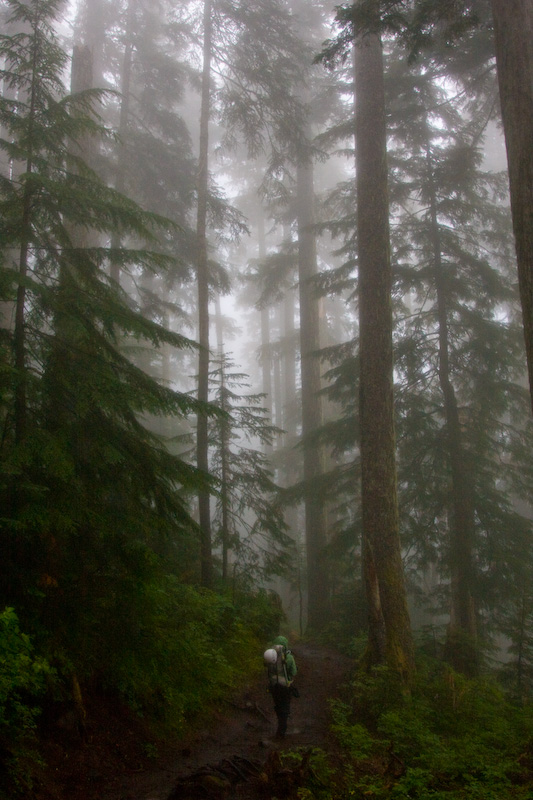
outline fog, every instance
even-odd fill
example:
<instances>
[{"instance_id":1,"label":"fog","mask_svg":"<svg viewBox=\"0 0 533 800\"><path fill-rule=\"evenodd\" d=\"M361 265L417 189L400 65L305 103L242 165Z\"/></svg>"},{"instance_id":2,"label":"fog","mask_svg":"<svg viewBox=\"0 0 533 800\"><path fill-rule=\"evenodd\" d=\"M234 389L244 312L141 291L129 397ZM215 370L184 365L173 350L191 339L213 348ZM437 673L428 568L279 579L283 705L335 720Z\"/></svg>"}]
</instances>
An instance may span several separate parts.
<instances>
[{"instance_id":1,"label":"fog","mask_svg":"<svg viewBox=\"0 0 533 800\"><path fill-rule=\"evenodd\" d=\"M83 0L59 6L46 22L66 56L49 79L46 64L23 81L10 81L8 71L22 68L20 57L4 47L4 97L10 102L26 97L29 78L46 87L39 113L50 114L50 96L88 91L88 101L72 107L72 117L89 121L84 131L71 122L53 148L43 139L30 151L15 117L24 113L15 105L4 108L2 176L18 190L32 173L52 176L50 161L65 159L72 177L94 176L115 194L98 208L96 190L87 201L62 199L55 207L68 232L46 242L46 214L34 222L42 238L11 235L10 248L19 248L18 302L8 291L2 301L4 328L18 343L16 369L29 372L25 396L6 400L5 418L18 420L13 440L23 441L40 393L55 385L48 370L63 358L32 342L35 331L65 342L84 341L51 298L69 271L49 254L65 242L88 253L87 269L115 298L86 327L130 369L131 417L158 437L158 447L214 483L187 476L169 478L184 510L197 525L195 545L187 543L184 572L206 587L236 579L278 594L291 627L321 629L332 617L340 627L364 630L369 601L361 574L366 526L374 531L376 552L392 525L399 546L410 615L416 627L443 628L459 618L468 636L485 626L508 637L501 611L517 602L509 588L531 576L531 437L526 365L494 52L486 30L473 26L470 39L449 47L437 25L427 48L414 46L385 26L381 32L384 89L385 185L367 155L382 135L371 121L380 93L370 88L365 114L356 112L364 90L355 91L352 20L327 2L292 0L173 2L146 0ZM370 279L382 269L388 297L382 309L359 281L365 268ZM390 477L372 477L375 511L365 504L365 466L392 463ZM4 3L4 32L31 31L31 20L15 19ZM361 441L377 447L390 426L392 451L366 455ZM386 219L363 220L380 197L387 205ZM364 62L355 77L366 87L376 76ZM372 377L368 365L379 367L389 338L392 360ZM365 318L372 324L363 357L360 335ZM382 410L378 400L390 390L393 411ZM392 502L394 523L379 514ZM148 376L166 395L142 382ZM42 387L31 400L32 380ZM365 389L379 386L375 401ZM379 236L382 256L373 257Z\"/></svg>"}]
</instances>

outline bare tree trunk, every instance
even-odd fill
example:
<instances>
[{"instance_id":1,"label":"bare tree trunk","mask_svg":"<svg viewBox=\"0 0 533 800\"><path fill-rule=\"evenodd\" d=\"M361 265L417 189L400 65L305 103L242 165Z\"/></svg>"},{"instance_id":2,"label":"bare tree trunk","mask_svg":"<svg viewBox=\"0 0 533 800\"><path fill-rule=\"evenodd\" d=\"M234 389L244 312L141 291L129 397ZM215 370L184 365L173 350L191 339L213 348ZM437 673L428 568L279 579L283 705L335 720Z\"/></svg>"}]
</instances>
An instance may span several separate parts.
<instances>
[{"instance_id":1,"label":"bare tree trunk","mask_svg":"<svg viewBox=\"0 0 533 800\"><path fill-rule=\"evenodd\" d=\"M295 441L297 424L296 417L296 364L295 341L295 303L294 290L290 287L286 290L283 300L283 337L284 341L283 352L283 373L284 377L283 418L284 440L286 444L291 444Z\"/></svg>"},{"instance_id":2,"label":"bare tree trunk","mask_svg":"<svg viewBox=\"0 0 533 800\"><path fill-rule=\"evenodd\" d=\"M135 0L129 0L127 11L125 38L125 48L123 58L121 76L121 100L118 132L120 140L115 187L119 193L125 193L128 158L128 133L131 97L131 84L133 49L132 37L135 8ZM119 263L112 263L110 271L111 278L118 283L120 283L121 272ZM119 248L121 243L119 234L113 234L112 243L113 248Z\"/></svg>"},{"instance_id":3,"label":"bare tree trunk","mask_svg":"<svg viewBox=\"0 0 533 800\"><path fill-rule=\"evenodd\" d=\"M307 559L308 603L308 626L313 632L323 629L329 617L328 572L326 557L326 524L325 501L317 487L317 481L324 473L323 449L319 444L309 442L309 437L317 431L322 423L322 413L320 392L320 365L317 355L320 347L319 336L319 316L318 301L313 284L317 269L316 243L314 229L314 200L313 167L310 155L303 154L297 169L297 202L300 328L302 405L302 429L305 491L305 524Z\"/></svg>"},{"instance_id":4,"label":"bare tree trunk","mask_svg":"<svg viewBox=\"0 0 533 800\"><path fill-rule=\"evenodd\" d=\"M74 45L73 50L71 72L71 93L75 94L93 88L93 60L92 53L89 47L85 45ZM79 139L70 141L69 146L71 153L80 155L86 164L92 166L94 151L94 143L90 137L86 136ZM89 232L85 226L77 225L70 225L69 230L74 246L79 248L86 247L89 242Z\"/></svg>"},{"instance_id":5,"label":"bare tree trunk","mask_svg":"<svg viewBox=\"0 0 533 800\"><path fill-rule=\"evenodd\" d=\"M76 34L91 53L93 80L92 87L101 87L105 86L104 73L105 58L104 53L104 44L107 33L107 6L113 4L108 0L85 0L79 6L76 22Z\"/></svg>"},{"instance_id":6,"label":"bare tree trunk","mask_svg":"<svg viewBox=\"0 0 533 800\"><path fill-rule=\"evenodd\" d=\"M369 622L371 626L384 624L386 637L386 662L409 684L414 670L414 653L400 548L395 455L391 286L387 160L382 48L379 33L379 3L375 2L376 31L358 39L355 51L357 207L359 270L360 382L360 413L362 484L363 555L366 559L366 588L379 589L379 598L370 593L368 598L371 611ZM379 664L383 657L375 643L383 640L379 627L371 632L370 647L375 647L370 660ZM371 581L370 566L377 579ZM370 553L373 559L372 566L367 562Z\"/></svg>"},{"instance_id":7,"label":"bare tree trunk","mask_svg":"<svg viewBox=\"0 0 533 800\"><path fill-rule=\"evenodd\" d=\"M262 391L265 395L264 404L270 419L273 417L272 386L272 364L271 351L270 328L270 315L268 307L262 307L260 312L261 330L261 354L260 359L262 378Z\"/></svg>"},{"instance_id":8,"label":"bare tree trunk","mask_svg":"<svg viewBox=\"0 0 533 800\"><path fill-rule=\"evenodd\" d=\"M224 329L222 309L221 308L220 295L217 294L214 299L215 312L214 317L214 324L216 336L216 349L219 356L222 360L224 353Z\"/></svg>"},{"instance_id":9,"label":"bare tree trunk","mask_svg":"<svg viewBox=\"0 0 533 800\"><path fill-rule=\"evenodd\" d=\"M267 409L268 416L272 420L272 384L271 365L272 367L270 332L270 315L268 306L263 306L260 311L261 319L261 354L260 361L262 376L262 391L265 395L264 404ZM263 212L261 207L259 206L257 214L258 244L258 255L260 260L264 259L266 255L265 221ZM266 445L267 453L272 449L270 445Z\"/></svg>"},{"instance_id":10,"label":"bare tree trunk","mask_svg":"<svg viewBox=\"0 0 533 800\"><path fill-rule=\"evenodd\" d=\"M222 421L220 430L221 466L221 508L222 512L221 529L222 551L222 578L225 582L228 578L228 564L230 543L229 496L228 492L230 477L228 463L228 454L229 446L227 426L226 421ZM222 350L221 353L221 392L224 398L225 366ZM229 408L225 408L223 403L222 410L229 412Z\"/></svg>"},{"instance_id":11,"label":"bare tree trunk","mask_svg":"<svg viewBox=\"0 0 533 800\"><path fill-rule=\"evenodd\" d=\"M209 366L209 286L207 232L209 121L210 111L210 93L212 30L211 0L204 0L204 9L203 20L204 30L199 159L197 183L197 280L198 302L198 337L200 346L198 368L198 400L206 404L208 400ZM211 587L213 580L210 504L209 490L201 489L198 496L199 518L201 541L201 581L204 586ZM208 419L205 413L199 412L197 418L197 466L207 474L209 469L208 456Z\"/></svg>"},{"instance_id":12,"label":"bare tree trunk","mask_svg":"<svg viewBox=\"0 0 533 800\"><path fill-rule=\"evenodd\" d=\"M533 408L533 0L492 0L497 66L502 115L508 160L511 206L517 258L519 284L532 406Z\"/></svg>"},{"instance_id":13,"label":"bare tree trunk","mask_svg":"<svg viewBox=\"0 0 533 800\"><path fill-rule=\"evenodd\" d=\"M367 604L368 626L369 644L363 662L368 669L377 664L383 664L387 662L387 632L381 602L381 596L378 576L370 541L368 537L363 535L362 561L363 573L363 582Z\"/></svg>"},{"instance_id":14,"label":"bare tree trunk","mask_svg":"<svg viewBox=\"0 0 533 800\"><path fill-rule=\"evenodd\" d=\"M272 420L276 427L280 429L284 429L283 399L282 376L283 365L279 346L273 353L272 363L273 383L273 402L271 411L273 415ZM279 332L279 339L281 339L281 331L282 327L281 320L281 315L282 311L281 304L277 304L274 310L276 327Z\"/></svg>"},{"instance_id":15,"label":"bare tree trunk","mask_svg":"<svg viewBox=\"0 0 533 800\"><path fill-rule=\"evenodd\" d=\"M0 154L0 175L16 184L23 166L11 158L7 150L1 149ZM16 303L14 299L0 302L0 328L13 333L15 325ZM5 265L15 272L19 259L19 248L13 247L4 250ZM18 94L15 87L3 86L2 97L7 100L14 100ZM11 35L20 31L13 25L8 25L4 22L2 32L6 35ZM0 125L0 134L2 138L12 137L9 130ZM4 68L8 68L9 64L5 63Z\"/></svg>"},{"instance_id":16,"label":"bare tree trunk","mask_svg":"<svg viewBox=\"0 0 533 800\"><path fill-rule=\"evenodd\" d=\"M282 484L287 487L296 484L301 477L300 470L300 461L294 448L297 441L299 404L296 389L296 338L295 315L295 291L290 285L285 291L282 303L283 318L282 322L280 356L280 367L282 371L282 379L283 397L279 399L282 406L282 439L280 443L285 449ZM289 623L298 624L299 631L303 634L304 628L304 613L306 605L303 588L304 576L303 563L303 539L299 524L300 509L294 505L285 509L284 518L290 536L293 541L297 560L290 587L286 589L286 601ZM297 610L293 608L297 602Z\"/></svg>"}]
</instances>

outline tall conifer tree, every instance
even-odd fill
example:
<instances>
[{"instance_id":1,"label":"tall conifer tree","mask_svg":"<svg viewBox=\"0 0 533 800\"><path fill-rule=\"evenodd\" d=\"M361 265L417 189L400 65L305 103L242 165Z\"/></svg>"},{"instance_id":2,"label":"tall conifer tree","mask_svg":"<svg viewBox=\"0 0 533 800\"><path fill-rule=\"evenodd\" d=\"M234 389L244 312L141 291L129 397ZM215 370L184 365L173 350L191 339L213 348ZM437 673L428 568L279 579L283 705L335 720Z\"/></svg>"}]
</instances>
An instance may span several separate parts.
<instances>
[{"instance_id":1,"label":"tall conifer tree","mask_svg":"<svg viewBox=\"0 0 533 800\"><path fill-rule=\"evenodd\" d=\"M147 247L134 249L99 247L84 242L81 232L94 230L108 236L115 230L154 247L157 234L173 228L169 222L145 211L101 182L72 145L94 135L107 136L92 107L102 94L94 89L67 95L60 81L68 60L55 39L53 27L59 4L45 0L26 4L13 0L11 20L25 31L1 38L5 83L17 88L17 100L8 95L0 100L1 123L10 135L1 143L14 163L21 162L25 169L2 181L0 210L5 244L20 254L19 269L3 268L2 284L19 290L19 318L12 339L12 359L4 349L6 374L11 376L13 391L3 391L2 490L4 504L2 601L17 605L27 618L54 620L54 635L67 638L73 659L96 659L109 644L116 615L124 621L134 604L141 604L138 589L155 565L156 543L173 537L184 542L195 531L182 491L197 485L194 470L170 454L140 421L148 413L182 416L198 409L192 398L162 386L140 370L119 350L119 337L149 340L155 348L164 342L178 348L193 346L187 339L145 319L107 276L106 267L113 261L123 268L166 269L170 259ZM98 647L91 632L99 628ZM132 604L127 614L118 606Z\"/></svg>"},{"instance_id":2,"label":"tall conifer tree","mask_svg":"<svg viewBox=\"0 0 533 800\"><path fill-rule=\"evenodd\" d=\"M371 624L371 661L386 662L409 683L414 667L414 655L400 549L395 453L392 342L392 320L387 155L382 46L380 39L380 3L372 4L372 18L368 30L359 34L355 46L356 153L360 358L360 421L362 488L362 519L364 543L364 565Z\"/></svg>"}]
</instances>

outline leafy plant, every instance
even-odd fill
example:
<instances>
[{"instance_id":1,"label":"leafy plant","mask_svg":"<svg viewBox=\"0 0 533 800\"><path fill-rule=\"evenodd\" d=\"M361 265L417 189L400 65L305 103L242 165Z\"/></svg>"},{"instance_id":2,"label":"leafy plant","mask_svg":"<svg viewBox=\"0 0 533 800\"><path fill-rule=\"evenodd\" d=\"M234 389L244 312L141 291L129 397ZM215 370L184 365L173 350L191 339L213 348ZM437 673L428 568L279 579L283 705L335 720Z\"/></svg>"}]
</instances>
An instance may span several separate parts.
<instances>
[{"instance_id":1,"label":"leafy plant","mask_svg":"<svg viewBox=\"0 0 533 800\"><path fill-rule=\"evenodd\" d=\"M330 800L335 796L332 792L334 777L334 770L329 762L328 755L322 748L314 747L310 751L288 750L282 754L282 765L288 769L299 768L300 772L309 776L307 785L298 787L298 800ZM305 769L302 771L302 765L305 760Z\"/></svg>"},{"instance_id":2,"label":"leafy plant","mask_svg":"<svg viewBox=\"0 0 533 800\"><path fill-rule=\"evenodd\" d=\"M156 585L146 595L147 612L139 622L135 636L127 652L119 650L108 657L104 681L109 688L119 692L138 713L161 726L180 732L188 721L225 695L244 676L248 676L258 669L257 653L261 651L263 639L241 619L239 612L229 599L209 590L181 584L171 577ZM247 604L251 609L256 602L250 594ZM265 606L260 596L258 610Z\"/></svg>"},{"instance_id":3,"label":"leafy plant","mask_svg":"<svg viewBox=\"0 0 533 800\"><path fill-rule=\"evenodd\" d=\"M375 745L374 739L365 726L358 722L353 722L353 714L350 705L339 700L333 700L330 704L333 722L331 728L343 750L350 754L350 757L356 760L366 758L372 751Z\"/></svg>"},{"instance_id":4,"label":"leafy plant","mask_svg":"<svg viewBox=\"0 0 533 800\"><path fill-rule=\"evenodd\" d=\"M474 680L465 678L446 667L429 663L420 664L417 684L410 695L395 694L384 670L378 670L375 674L358 676L353 685L352 703L332 703L333 730L345 756L341 779L346 796L367 796L384 800L415 798L422 800L506 800L529 797L533 784L533 776L528 755L533 734L532 709L514 706L498 686L487 678Z\"/></svg>"},{"instance_id":5,"label":"leafy plant","mask_svg":"<svg viewBox=\"0 0 533 800\"><path fill-rule=\"evenodd\" d=\"M47 682L54 678L54 672L43 658L35 655L30 638L20 630L18 618L13 608L6 608L0 615L0 763L3 767L4 778L0 780L0 792L18 785L27 787L31 782L31 772L37 758L34 733L39 712L38 698L42 696L47 686Z\"/></svg>"}]
</instances>

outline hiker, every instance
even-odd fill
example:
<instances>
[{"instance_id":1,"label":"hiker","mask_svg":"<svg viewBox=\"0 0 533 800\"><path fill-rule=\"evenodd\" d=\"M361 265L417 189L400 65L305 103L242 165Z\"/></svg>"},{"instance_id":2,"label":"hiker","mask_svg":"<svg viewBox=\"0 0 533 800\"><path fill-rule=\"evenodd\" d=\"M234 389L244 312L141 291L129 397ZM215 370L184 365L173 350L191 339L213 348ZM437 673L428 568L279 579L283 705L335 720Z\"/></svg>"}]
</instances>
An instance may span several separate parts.
<instances>
[{"instance_id":1,"label":"hiker","mask_svg":"<svg viewBox=\"0 0 533 800\"><path fill-rule=\"evenodd\" d=\"M274 707L278 722L276 739L283 739L286 733L292 695L299 696L296 689L292 684L297 672L296 663L294 657L288 648L288 639L283 636L279 636L274 639L272 646L264 654L265 663L268 669L269 690L272 695Z\"/></svg>"}]
</instances>

